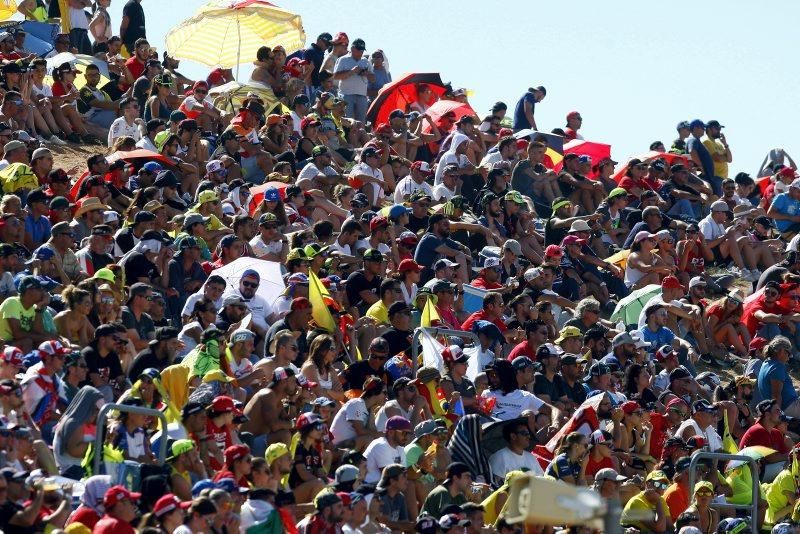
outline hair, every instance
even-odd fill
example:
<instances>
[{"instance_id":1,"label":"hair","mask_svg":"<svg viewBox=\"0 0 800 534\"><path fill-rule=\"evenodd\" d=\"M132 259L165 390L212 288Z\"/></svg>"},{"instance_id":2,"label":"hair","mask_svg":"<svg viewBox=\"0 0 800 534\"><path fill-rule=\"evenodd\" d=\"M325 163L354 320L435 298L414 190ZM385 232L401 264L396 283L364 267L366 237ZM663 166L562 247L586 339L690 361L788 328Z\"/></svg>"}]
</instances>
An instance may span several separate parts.
<instances>
[{"instance_id":1,"label":"hair","mask_svg":"<svg viewBox=\"0 0 800 534\"><path fill-rule=\"evenodd\" d=\"M286 330L282 330L275 334L275 338L276 342L275 341L276 352L279 347L283 347L289 342L294 339L294 335L290 331Z\"/></svg>"},{"instance_id":2,"label":"hair","mask_svg":"<svg viewBox=\"0 0 800 534\"><path fill-rule=\"evenodd\" d=\"M74 310L80 301L87 297L93 296L88 291L79 288L74 285L70 285L64 289L61 294L63 300L66 301L67 305L70 310Z\"/></svg>"},{"instance_id":3,"label":"hair","mask_svg":"<svg viewBox=\"0 0 800 534\"><path fill-rule=\"evenodd\" d=\"M527 430L527 423L524 421L518 421L518 422L507 424L502 428L502 434L503 438L506 442L510 442L510 437L512 433L516 433L520 427L525 427Z\"/></svg>"},{"instance_id":4,"label":"hair","mask_svg":"<svg viewBox=\"0 0 800 534\"><path fill-rule=\"evenodd\" d=\"M382 300L385 293L389 291L393 291L398 285L398 280L391 278L385 278L381 283L379 293Z\"/></svg>"},{"instance_id":5,"label":"hair","mask_svg":"<svg viewBox=\"0 0 800 534\"><path fill-rule=\"evenodd\" d=\"M205 297L203 297L195 303L191 313L191 318L199 320L201 313L213 310L216 312L216 307L213 301Z\"/></svg>"},{"instance_id":6,"label":"hair","mask_svg":"<svg viewBox=\"0 0 800 534\"><path fill-rule=\"evenodd\" d=\"M312 341L308 351L308 358L320 371L327 372L331 371L333 367L332 363L325 363L326 352L332 348L336 349L336 342L332 336L323 334L324 335L319 335Z\"/></svg>"},{"instance_id":7,"label":"hair","mask_svg":"<svg viewBox=\"0 0 800 534\"><path fill-rule=\"evenodd\" d=\"M270 211L269 211L265 200L262 200L253 216L256 217L262 214L269 212L274 214L278 220L280 228L288 225L288 218L283 200L279 198L276 203L275 207Z\"/></svg>"},{"instance_id":8,"label":"hair","mask_svg":"<svg viewBox=\"0 0 800 534\"><path fill-rule=\"evenodd\" d=\"M586 310L593 308L599 310L600 308L600 303L594 297L588 297L583 299L576 305L575 310L575 317L581 317Z\"/></svg>"},{"instance_id":9,"label":"hair","mask_svg":"<svg viewBox=\"0 0 800 534\"><path fill-rule=\"evenodd\" d=\"M765 349L765 353L768 358L772 358L776 355L778 350L784 349L792 353L792 343L787 337L780 335L772 339L768 344Z\"/></svg>"},{"instance_id":10,"label":"hair","mask_svg":"<svg viewBox=\"0 0 800 534\"><path fill-rule=\"evenodd\" d=\"M633 363L625 370L625 386L624 390L626 395L630 398L634 395L638 394L638 390L637 381L639 376L645 367L637 363Z\"/></svg>"},{"instance_id":11,"label":"hair","mask_svg":"<svg viewBox=\"0 0 800 534\"><path fill-rule=\"evenodd\" d=\"M502 298L502 294L493 291L489 291L484 295L482 305L484 309L489 305L494 304L498 304L496 303L502 304L503 300Z\"/></svg>"},{"instance_id":12,"label":"hair","mask_svg":"<svg viewBox=\"0 0 800 534\"><path fill-rule=\"evenodd\" d=\"M362 231L361 224L357 221L352 219L344 222L340 229L340 235L347 233L349 234L354 233L359 233Z\"/></svg>"},{"instance_id":13,"label":"hair","mask_svg":"<svg viewBox=\"0 0 800 534\"><path fill-rule=\"evenodd\" d=\"M270 59L269 57L271 52L271 48L266 46L261 46L257 51L256 56L256 60L262 62L266 61Z\"/></svg>"},{"instance_id":14,"label":"hair","mask_svg":"<svg viewBox=\"0 0 800 534\"><path fill-rule=\"evenodd\" d=\"M559 446L557 453L560 454L568 454L571 448L584 440L585 436L579 432L573 432L565 436L563 440Z\"/></svg>"},{"instance_id":15,"label":"hair","mask_svg":"<svg viewBox=\"0 0 800 534\"><path fill-rule=\"evenodd\" d=\"M106 153L110 155L118 151L130 151L134 150L136 143L135 139L129 136L120 136L114 140L113 144Z\"/></svg>"},{"instance_id":16,"label":"hair","mask_svg":"<svg viewBox=\"0 0 800 534\"><path fill-rule=\"evenodd\" d=\"M315 236L318 240L323 241L332 236L334 228L334 226L332 222L328 220L321 220L313 224L312 230Z\"/></svg>"}]
</instances>

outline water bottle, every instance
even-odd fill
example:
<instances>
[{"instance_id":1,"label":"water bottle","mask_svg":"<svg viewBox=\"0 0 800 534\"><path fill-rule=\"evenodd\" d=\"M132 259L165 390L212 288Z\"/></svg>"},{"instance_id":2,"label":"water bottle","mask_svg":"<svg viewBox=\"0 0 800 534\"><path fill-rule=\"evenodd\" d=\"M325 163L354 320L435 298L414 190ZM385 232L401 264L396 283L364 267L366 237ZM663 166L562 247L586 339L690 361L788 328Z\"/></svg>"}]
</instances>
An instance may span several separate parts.
<instances>
[{"instance_id":1,"label":"water bottle","mask_svg":"<svg viewBox=\"0 0 800 534\"><path fill-rule=\"evenodd\" d=\"M616 329L621 332L625 332L626 330L626 326L624 322L620 319L616 324Z\"/></svg>"}]
</instances>

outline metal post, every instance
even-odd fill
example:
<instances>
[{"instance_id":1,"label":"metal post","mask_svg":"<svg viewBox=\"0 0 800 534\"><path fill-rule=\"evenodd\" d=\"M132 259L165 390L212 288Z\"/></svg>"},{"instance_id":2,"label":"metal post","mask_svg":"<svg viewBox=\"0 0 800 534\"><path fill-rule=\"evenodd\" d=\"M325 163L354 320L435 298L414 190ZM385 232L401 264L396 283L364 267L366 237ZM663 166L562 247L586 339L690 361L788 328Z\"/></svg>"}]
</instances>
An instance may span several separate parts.
<instances>
[{"instance_id":1,"label":"metal post","mask_svg":"<svg viewBox=\"0 0 800 534\"><path fill-rule=\"evenodd\" d=\"M419 342L418 342L420 336L423 330L434 337L441 335L466 338L474 342L480 342L478 337L475 333L457 330L434 327L417 327L413 334L411 343L412 359L412 373L415 377L418 364L419 349L418 351Z\"/></svg>"},{"instance_id":2,"label":"metal post","mask_svg":"<svg viewBox=\"0 0 800 534\"><path fill-rule=\"evenodd\" d=\"M238 39L237 46L237 62L236 79L238 82L240 65L241 41L241 37L240 20L238 15L236 16L237 38Z\"/></svg>"},{"instance_id":3,"label":"metal post","mask_svg":"<svg viewBox=\"0 0 800 534\"><path fill-rule=\"evenodd\" d=\"M101 408L97 417L97 425L94 449L93 473L98 474L100 470L100 465L103 455L103 437L108 413L112 410L148 416L151 417L156 417L160 420L162 428L158 458L160 463L164 462L166 458L168 437L167 429L168 423L166 417L161 411L149 408L110 403L105 405Z\"/></svg>"},{"instance_id":4,"label":"metal post","mask_svg":"<svg viewBox=\"0 0 800 534\"><path fill-rule=\"evenodd\" d=\"M689 485L690 491L693 491L695 480L695 470L700 459L706 459L728 461L745 461L751 469L752 481L752 501L751 505L739 505L727 503L714 503L714 508L722 508L743 509L750 508L753 521L758 517L758 500L760 495L759 478L759 470L757 460L743 455L734 455L723 453L715 453L703 451L697 451L692 454L689 470Z\"/></svg>"}]
</instances>

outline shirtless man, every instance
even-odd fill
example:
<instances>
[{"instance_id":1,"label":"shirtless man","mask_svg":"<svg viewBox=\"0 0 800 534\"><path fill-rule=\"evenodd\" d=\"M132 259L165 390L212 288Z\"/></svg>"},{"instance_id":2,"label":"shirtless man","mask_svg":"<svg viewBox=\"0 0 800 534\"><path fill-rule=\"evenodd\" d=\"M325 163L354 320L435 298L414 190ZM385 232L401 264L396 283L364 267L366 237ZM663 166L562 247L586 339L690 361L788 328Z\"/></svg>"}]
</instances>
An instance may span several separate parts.
<instances>
[{"instance_id":1,"label":"shirtless man","mask_svg":"<svg viewBox=\"0 0 800 534\"><path fill-rule=\"evenodd\" d=\"M298 390L295 372L290 368L278 367L274 369L269 387L261 390L252 397L245 407L244 414L250 419L242 427L242 431L252 432L254 439L252 452L254 456L263 456L268 443L289 443L293 431L292 420L297 414L297 410L293 404L293 398L297 395Z\"/></svg>"},{"instance_id":2,"label":"shirtless man","mask_svg":"<svg viewBox=\"0 0 800 534\"><path fill-rule=\"evenodd\" d=\"M272 341L273 346L269 346L269 351L275 355L259 361L254 367L254 372L260 370L264 377L272 377L275 369L279 367L292 369L297 375L301 371L292 363L297 353L298 348L296 336L290 330L282 330L275 335Z\"/></svg>"}]
</instances>

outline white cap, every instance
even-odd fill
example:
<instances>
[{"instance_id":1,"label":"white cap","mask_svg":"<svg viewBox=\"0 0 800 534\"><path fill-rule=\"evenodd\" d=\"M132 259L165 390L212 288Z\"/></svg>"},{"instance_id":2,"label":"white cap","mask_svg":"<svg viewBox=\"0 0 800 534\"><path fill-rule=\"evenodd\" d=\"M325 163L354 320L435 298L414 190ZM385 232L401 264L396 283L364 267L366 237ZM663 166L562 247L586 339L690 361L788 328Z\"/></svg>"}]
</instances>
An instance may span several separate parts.
<instances>
[{"instance_id":1,"label":"white cap","mask_svg":"<svg viewBox=\"0 0 800 534\"><path fill-rule=\"evenodd\" d=\"M703 277L699 276L697 276L690 279L688 288L692 288L698 286L706 286L707 284Z\"/></svg>"},{"instance_id":2,"label":"white cap","mask_svg":"<svg viewBox=\"0 0 800 534\"><path fill-rule=\"evenodd\" d=\"M568 233L584 231L582 232L591 232L591 228L587 222L582 220L577 220L572 223Z\"/></svg>"},{"instance_id":3,"label":"white cap","mask_svg":"<svg viewBox=\"0 0 800 534\"><path fill-rule=\"evenodd\" d=\"M103 212L103 217L104 223L106 223L114 221L119 221L119 216L117 212L113 210L107 210Z\"/></svg>"},{"instance_id":4,"label":"white cap","mask_svg":"<svg viewBox=\"0 0 800 534\"><path fill-rule=\"evenodd\" d=\"M796 178L796 179L792 181L789 187L791 188L795 188L800 189L800 178Z\"/></svg>"},{"instance_id":5,"label":"white cap","mask_svg":"<svg viewBox=\"0 0 800 534\"><path fill-rule=\"evenodd\" d=\"M487 258L486 258L483 265L483 269L495 268L499 266L501 261L497 258L493 257L489 257Z\"/></svg>"},{"instance_id":6,"label":"white cap","mask_svg":"<svg viewBox=\"0 0 800 534\"><path fill-rule=\"evenodd\" d=\"M542 272L541 268L535 267L531 267L525 271L524 276L525 282L529 282L535 279L540 276Z\"/></svg>"},{"instance_id":7,"label":"white cap","mask_svg":"<svg viewBox=\"0 0 800 534\"><path fill-rule=\"evenodd\" d=\"M725 201L721 200L716 200L718 201L713 202L710 207L711 211L724 212L731 211L728 205Z\"/></svg>"}]
</instances>

